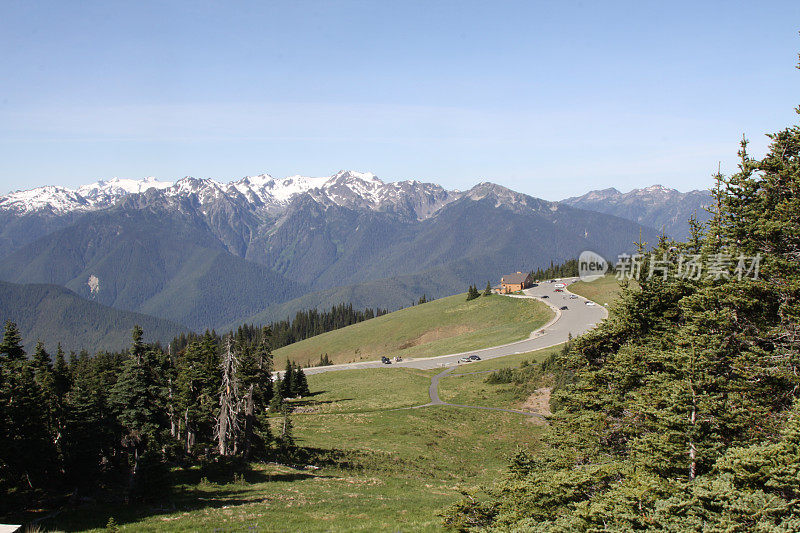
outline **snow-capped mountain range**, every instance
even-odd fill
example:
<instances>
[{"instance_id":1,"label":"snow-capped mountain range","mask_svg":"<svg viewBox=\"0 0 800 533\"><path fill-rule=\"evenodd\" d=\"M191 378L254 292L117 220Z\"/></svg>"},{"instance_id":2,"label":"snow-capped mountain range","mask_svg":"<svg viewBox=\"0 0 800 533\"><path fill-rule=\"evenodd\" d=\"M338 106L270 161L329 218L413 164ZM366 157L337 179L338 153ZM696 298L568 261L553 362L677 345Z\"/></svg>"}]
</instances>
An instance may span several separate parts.
<instances>
[{"instance_id":1,"label":"snow-capped mountain range","mask_svg":"<svg viewBox=\"0 0 800 533\"><path fill-rule=\"evenodd\" d=\"M169 198L191 198L202 206L222 198L244 200L251 208L278 215L297 196L307 193L318 203L353 208L365 208L373 210L391 210L402 206L412 209L418 219L427 218L443 206L461 196L460 191L449 191L436 184L415 181L384 182L371 173L348 171L341 171L329 177L309 177L296 175L284 178L275 178L267 174L246 177L229 183L222 183L211 179L183 178L175 182L160 181L151 177L139 180L116 178L99 181L73 189L51 185L11 193L0 198L0 210L21 215L32 213L48 212L57 215L98 210L110 207L126 196L157 190Z\"/></svg>"},{"instance_id":2,"label":"snow-capped mountain range","mask_svg":"<svg viewBox=\"0 0 800 533\"><path fill-rule=\"evenodd\" d=\"M86 299L123 310L144 313L201 330L208 327L228 327L246 320L255 323L287 317L298 310L350 302L356 307L397 307L418 299L423 294L440 296L456 292L477 280L495 279L501 273L538 267L572 258L589 248L609 257L630 249L636 238L656 239L655 230L623 218L532 197L492 183L482 182L466 191L448 190L437 184L415 181L384 182L371 173L343 171L327 177L292 176L278 179L268 175L249 176L229 183L186 177L177 181L110 179L71 189L51 185L0 197L0 280L22 284L52 284L66 287ZM669 208L663 212L671 219L676 214Z\"/></svg>"},{"instance_id":3,"label":"snow-capped mountain range","mask_svg":"<svg viewBox=\"0 0 800 533\"><path fill-rule=\"evenodd\" d=\"M296 198L306 195L322 206L336 205L350 209L398 212L412 219L425 220L453 201L463 197L476 200L492 194L498 204L513 209L526 206L529 197L492 183L480 183L468 191L448 190L436 184L411 180L386 183L372 173L342 170L328 177L310 177L298 175L280 178L262 174L224 183L215 180L186 177L174 182L162 181L152 177L137 179L114 178L99 181L73 189L51 185L11 193L0 197L0 213L17 216L31 215L60 217L105 209L132 195L155 191L161 193L164 199L174 201L187 200L200 212L205 214L209 205L230 202L262 219L279 217ZM686 220L695 211L702 220L711 197L707 191L692 191L684 193L659 184L623 193L613 188L592 191L582 196L563 200L567 205L618 216L659 229L667 228L677 237L684 237L688 228ZM557 209L557 204L551 204L549 209Z\"/></svg>"}]
</instances>

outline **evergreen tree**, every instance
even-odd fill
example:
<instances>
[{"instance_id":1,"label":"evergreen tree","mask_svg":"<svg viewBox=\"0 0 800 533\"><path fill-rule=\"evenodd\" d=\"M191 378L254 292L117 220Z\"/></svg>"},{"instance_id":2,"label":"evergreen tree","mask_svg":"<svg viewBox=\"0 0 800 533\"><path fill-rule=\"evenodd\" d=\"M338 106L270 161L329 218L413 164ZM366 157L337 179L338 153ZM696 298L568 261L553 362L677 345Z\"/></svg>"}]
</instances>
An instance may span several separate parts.
<instances>
[{"instance_id":1,"label":"evergreen tree","mask_svg":"<svg viewBox=\"0 0 800 533\"><path fill-rule=\"evenodd\" d=\"M281 409L282 419L280 439L280 444L285 447L294 447L293 430L293 424L290 415L291 411L287 405L283 404Z\"/></svg>"},{"instance_id":2,"label":"evergreen tree","mask_svg":"<svg viewBox=\"0 0 800 533\"><path fill-rule=\"evenodd\" d=\"M4 358L8 360L20 360L25 358L25 352L21 344L22 340L21 335L15 323L8 320L5 325L3 340L0 343L0 358Z\"/></svg>"},{"instance_id":3,"label":"evergreen tree","mask_svg":"<svg viewBox=\"0 0 800 533\"><path fill-rule=\"evenodd\" d=\"M70 387L70 372L67 363L65 359L65 355L60 343L58 343L55 362L53 370L54 376L54 387L59 400L62 404L66 394Z\"/></svg>"},{"instance_id":4,"label":"evergreen tree","mask_svg":"<svg viewBox=\"0 0 800 533\"><path fill-rule=\"evenodd\" d=\"M308 396L310 392L308 385L306 376L303 370L302 366L298 366L293 375L294 382L293 387L293 394L298 397Z\"/></svg>"},{"instance_id":5,"label":"evergreen tree","mask_svg":"<svg viewBox=\"0 0 800 533\"><path fill-rule=\"evenodd\" d=\"M216 341L208 334L199 340L193 341L177 356L176 367L176 407L180 421L176 437L183 443L184 450L189 454L198 443L208 444L212 442L215 422L215 416L218 405L220 382L219 361Z\"/></svg>"},{"instance_id":6,"label":"evergreen tree","mask_svg":"<svg viewBox=\"0 0 800 533\"><path fill-rule=\"evenodd\" d=\"M280 394L283 399L285 399L294 397L294 364L287 358L285 370L281 378L280 385Z\"/></svg>"},{"instance_id":7,"label":"evergreen tree","mask_svg":"<svg viewBox=\"0 0 800 533\"><path fill-rule=\"evenodd\" d=\"M749 158L746 140L741 145L739 172L729 178L718 174L712 220L703 228L692 222L692 234L685 244L661 238L644 258L638 285L624 284L613 314L593 331L572 342L571 348L557 357L553 368L559 368L551 403L553 414L542 452L535 457L517 457L508 479L497 484L488 502L464 502L446 515L454 526L479 516L482 527L521 530L541 530L790 531L798 529L798 420L800 298L800 127L796 126L773 135L769 152L761 161ZM697 254L704 269L700 276L648 276L654 258L669 265L681 265L678 255ZM639 243L639 252L647 252L646 243Z\"/></svg>"},{"instance_id":8,"label":"evergreen tree","mask_svg":"<svg viewBox=\"0 0 800 533\"><path fill-rule=\"evenodd\" d=\"M33 366L28 360L18 358L11 349L12 358L0 366L0 414L3 418L0 422L0 476L0 485L8 485L21 488L25 492L43 488L54 472L55 456L52 438L48 431L48 414L41 391L35 380Z\"/></svg>"},{"instance_id":9,"label":"evergreen tree","mask_svg":"<svg viewBox=\"0 0 800 533\"><path fill-rule=\"evenodd\" d=\"M284 404L283 398L281 393L283 386L283 382L284 381L277 377L273 383L273 394L269 404L269 412L276 413L280 412Z\"/></svg>"},{"instance_id":10,"label":"evergreen tree","mask_svg":"<svg viewBox=\"0 0 800 533\"><path fill-rule=\"evenodd\" d=\"M84 365L75 372L74 382L66 399L64 407L63 437L61 446L67 479L70 484L83 490L92 489L100 472L101 459L105 448L104 436L114 429L112 421L103 416L104 408L101 396L95 386L95 381L88 366Z\"/></svg>"},{"instance_id":11,"label":"evergreen tree","mask_svg":"<svg viewBox=\"0 0 800 533\"><path fill-rule=\"evenodd\" d=\"M476 286L471 284L469 287L466 300L469 301L479 297L480 295L479 291L478 291Z\"/></svg>"},{"instance_id":12,"label":"evergreen tree","mask_svg":"<svg viewBox=\"0 0 800 533\"><path fill-rule=\"evenodd\" d=\"M66 423L66 406L67 394L71 386L71 378L65 355L60 343L57 346L55 362L53 366L52 375L52 386L53 396L52 401L54 425L53 430L53 436L56 443L56 451L63 462L63 446L64 440L63 436Z\"/></svg>"},{"instance_id":13,"label":"evergreen tree","mask_svg":"<svg viewBox=\"0 0 800 533\"><path fill-rule=\"evenodd\" d=\"M483 293L483 296L490 296L492 293L491 283L488 281L485 289Z\"/></svg>"},{"instance_id":14,"label":"evergreen tree","mask_svg":"<svg viewBox=\"0 0 800 533\"><path fill-rule=\"evenodd\" d=\"M136 477L139 471L141 456L149 449L157 450L159 445L163 440L162 435L167 425L164 409L165 401L163 384L156 382L157 374L151 366L152 357L148 357L148 348L142 341L142 330L137 325L133 331L133 340L129 356L123 363L119 376L110 393L110 402L123 429L122 443L129 456L130 475L128 488L132 491L137 482Z\"/></svg>"},{"instance_id":15,"label":"evergreen tree","mask_svg":"<svg viewBox=\"0 0 800 533\"><path fill-rule=\"evenodd\" d=\"M57 420L59 400L55 384L55 377L50 356L46 351L43 343L40 341L36 344L34 355L31 362L34 373L34 379L40 391L47 422L47 428L55 441L57 432Z\"/></svg>"},{"instance_id":16,"label":"evergreen tree","mask_svg":"<svg viewBox=\"0 0 800 533\"><path fill-rule=\"evenodd\" d=\"M266 417L272 395L271 364L272 357L268 346L269 338L269 331L263 331L262 341L255 347L244 346L238 371L240 386L243 394L242 431L242 451L244 456L248 457L254 453L263 453L271 438L269 427L269 422Z\"/></svg>"}]
</instances>

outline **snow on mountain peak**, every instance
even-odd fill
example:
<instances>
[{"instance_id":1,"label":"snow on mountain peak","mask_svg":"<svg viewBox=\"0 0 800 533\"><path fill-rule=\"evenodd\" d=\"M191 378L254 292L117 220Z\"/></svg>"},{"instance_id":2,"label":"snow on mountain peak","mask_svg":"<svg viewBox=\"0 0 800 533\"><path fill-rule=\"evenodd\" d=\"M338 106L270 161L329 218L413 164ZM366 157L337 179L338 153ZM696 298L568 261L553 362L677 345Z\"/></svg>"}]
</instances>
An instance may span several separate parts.
<instances>
[{"instance_id":1,"label":"snow on mountain peak","mask_svg":"<svg viewBox=\"0 0 800 533\"><path fill-rule=\"evenodd\" d=\"M645 191L649 193L667 193L675 190L670 188L663 186L659 184L654 185L650 186L643 189L639 189L638 191Z\"/></svg>"},{"instance_id":2,"label":"snow on mountain peak","mask_svg":"<svg viewBox=\"0 0 800 533\"><path fill-rule=\"evenodd\" d=\"M140 180L114 177L108 180L100 180L94 183L79 187L76 192L85 198L92 200L105 201L129 194L140 193L144 192L152 188L159 189L165 189L171 187L174 183L158 181L155 177L147 177Z\"/></svg>"},{"instance_id":3,"label":"snow on mountain peak","mask_svg":"<svg viewBox=\"0 0 800 533\"><path fill-rule=\"evenodd\" d=\"M168 197L195 197L201 206L223 197L232 199L244 197L253 209L263 209L272 213L280 212L298 195L307 193L319 202L351 208L366 208L376 210L413 209L418 217L425 218L442 206L459 197L461 193L448 191L434 184L409 181L384 183L374 173L342 170L330 176L312 177L298 175L276 178L268 174L249 176L227 183L221 183L212 179L201 179L188 176L174 182L161 181L152 177L142 179L112 178L81 186L76 190L50 186L14 193L0 198L0 209L20 211L34 211L48 208L58 212L101 209L112 205L125 196L156 189Z\"/></svg>"},{"instance_id":4,"label":"snow on mountain peak","mask_svg":"<svg viewBox=\"0 0 800 533\"><path fill-rule=\"evenodd\" d=\"M15 191L0 198L0 209L20 213L25 213L35 211L49 210L61 214L73 211L83 211L91 208L90 203L76 192L66 188L54 186L45 186L23 191Z\"/></svg>"},{"instance_id":5,"label":"snow on mountain peak","mask_svg":"<svg viewBox=\"0 0 800 533\"><path fill-rule=\"evenodd\" d=\"M383 185L383 182L378 179L376 175L370 172L362 172L347 170L341 170L331 177L332 180L337 179L348 179L346 178L358 179L369 182L377 182Z\"/></svg>"}]
</instances>

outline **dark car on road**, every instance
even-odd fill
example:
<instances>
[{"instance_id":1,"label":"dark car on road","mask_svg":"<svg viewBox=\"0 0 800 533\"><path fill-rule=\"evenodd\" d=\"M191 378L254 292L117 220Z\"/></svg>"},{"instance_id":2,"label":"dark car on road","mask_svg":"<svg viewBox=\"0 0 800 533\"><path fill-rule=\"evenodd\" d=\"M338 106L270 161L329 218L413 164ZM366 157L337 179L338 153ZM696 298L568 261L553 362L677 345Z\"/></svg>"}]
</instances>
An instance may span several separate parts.
<instances>
[{"instance_id":1,"label":"dark car on road","mask_svg":"<svg viewBox=\"0 0 800 533\"><path fill-rule=\"evenodd\" d=\"M384 356L381 358L381 362L384 364L391 364L391 360L388 357Z\"/></svg>"},{"instance_id":2,"label":"dark car on road","mask_svg":"<svg viewBox=\"0 0 800 533\"><path fill-rule=\"evenodd\" d=\"M561 305L560 310L568 310L568 306L562 306Z\"/></svg>"},{"instance_id":3,"label":"dark car on road","mask_svg":"<svg viewBox=\"0 0 800 533\"><path fill-rule=\"evenodd\" d=\"M481 360L481 358L477 355L474 354L469 356L469 359L475 361Z\"/></svg>"}]
</instances>

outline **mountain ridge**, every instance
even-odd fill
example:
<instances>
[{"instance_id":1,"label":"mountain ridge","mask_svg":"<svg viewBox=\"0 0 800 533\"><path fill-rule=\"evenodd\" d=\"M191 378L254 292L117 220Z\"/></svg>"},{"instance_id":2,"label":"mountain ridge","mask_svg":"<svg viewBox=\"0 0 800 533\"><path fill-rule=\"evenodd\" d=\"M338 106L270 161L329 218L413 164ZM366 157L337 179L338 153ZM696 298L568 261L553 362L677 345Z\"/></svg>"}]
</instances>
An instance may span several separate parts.
<instances>
[{"instance_id":1,"label":"mountain ridge","mask_svg":"<svg viewBox=\"0 0 800 533\"><path fill-rule=\"evenodd\" d=\"M624 193L615 188L594 190L580 196L567 198L560 203L621 217L655 229L679 240L687 238L690 231L688 220L691 216L695 216L699 222L705 222L711 217L708 209L713 200L709 190L692 190L684 193L658 184Z\"/></svg>"}]
</instances>

